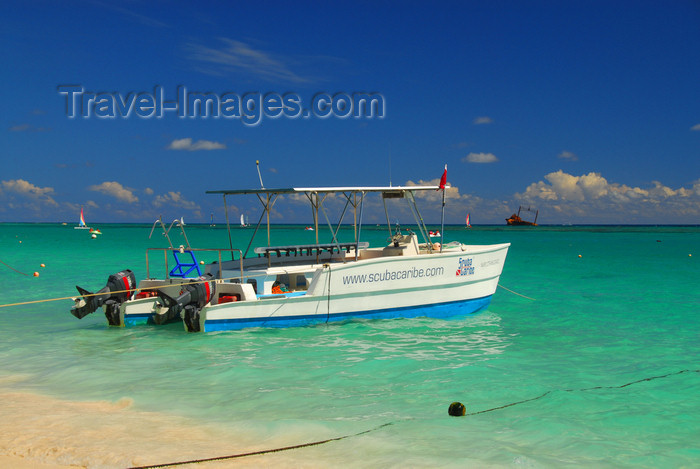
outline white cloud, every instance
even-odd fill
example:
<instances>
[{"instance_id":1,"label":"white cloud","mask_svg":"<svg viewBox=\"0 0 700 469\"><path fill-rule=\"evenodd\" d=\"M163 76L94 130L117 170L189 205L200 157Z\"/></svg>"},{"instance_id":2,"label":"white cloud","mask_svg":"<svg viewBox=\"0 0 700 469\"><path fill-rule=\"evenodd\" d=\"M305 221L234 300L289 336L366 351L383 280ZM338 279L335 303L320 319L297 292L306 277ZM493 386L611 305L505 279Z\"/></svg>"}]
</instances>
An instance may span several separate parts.
<instances>
[{"instance_id":1,"label":"white cloud","mask_svg":"<svg viewBox=\"0 0 700 469\"><path fill-rule=\"evenodd\" d=\"M568 151L562 151L557 157L561 159L571 160L572 161L576 161L578 160L578 156L572 152Z\"/></svg>"},{"instance_id":2,"label":"white cloud","mask_svg":"<svg viewBox=\"0 0 700 469\"><path fill-rule=\"evenodd\" d=\"M218 38L224 45L218 48L214 48L196 44L188 44L187 49L191 58L215 67L208 72L220 74L220 70L227 71L240 72L248 76L254 76L269 81L284 81L296 83L307 83L311 80L292 71L290 67L290 60L262 50L257 50L243 42L227 38Z\"/></svg>"},{"instance_id":3,"label":"white cloud","mask_svg":"<svg viewBox=\"0 0 700 469\"><path fill-rule=\"evenodd\" d=\"M27 123L23 124L17 124L10 127L9 130L11 132L45 132L51 129L44 127L37 127Z\"/></svg>"},{"instance_id":4,"label":"white cloud","mask_svg":"<svg viewBox=\"0 0 700 469\"><path fill-rule=\"evenodd\" d=\"M126 16L132 20L134 20L149 28L158 27L169 27L167 24L155 19L145 15L143 15L134 11L109 2L98 2L101 7L116 11Z\"/></svg>"},{"instance_id":5,"label":"white cloud","mask_svg":"<svg viewBox=\"0 0 700 469\"><path fill-rule=\"evenodd\" d=\"M561 170L544 175L544 180L529 185L523 193L517 193L513 196L515 200L538 205L541 214L555 214L566 219L560 221L580 222L589 221L622 223L649 222L654 220L658 223L676 222L684 217L700 217L700 180L694 182L692 188L671 188L658 181L652 181L649 188L634 187L609 181L599 173L592 172L578 176L569 174Z\"/></svg>"},{"instance_id":6,"label":"white cloud","mask_svg":"<svg viewBox=\"0 0 700 469\"><path fill-rule=\"evenodd\" d=\"M590 200L599 198L607 194L610 186L606 179L599 174L592 172L586 175L578 176L574 176L561 170L547 174L544 178L549 184L543 181L534 183L527 187L525 193L519 196L531 200L551 200L580 202L586 200Z\"/></svg>"},{"instance_id":7,"label":"white cloud","mask_svg":"<svg viewBox=\"0 0 700 469\"><path fill-rule=\"evenodd\" d=\"M474 153L472 152L462 159L463 162L474 163L493 163L498 161L498 158L494 154L490 153Z\"/></svg>"},{"instance_id":8,"label":"white cloud","mask_svg":"<svg viewBox=\"0 0 700 469\"><path fill-rule=\"evenodd\" d=\"M430 201L437 201L442 199L442 192L438 190L432 191L417 191L415 195L417 199L424 199ZM406 182L406 186L440 186L441 177L429 180L419 180L416 182L410 180ZM460 198L459 188L451 185L448 179L445 186L449 186L446 191L446 198L452 199L456 199ZM449 178L449 170L448 172L448 176Z\"/></svg>"},{"instance_id":9,"label":"white cloud","mask_svg":"<svg viewBox=\"0 0 700 469\"><path fill-rule=\"evenodd\" d=\"M692 127L691 128L692 131L700 131L700 123L698 124L697 124Z\"/></svg>"},{"instance_id":10,"label":"white cloud","mask_svg":"<svg viewBox=\"0 0 700 469\"><path fill-rule=\"evenodd\" d=\"M150 188L148 187L144 189L144 193L147 195L153 195L154 193L154 191Z\"/></svg>"},{"instance_id":11,"label":"white cloud","mask_svg":"<svg viewBox=\"0 0 700 469\"><path fill-rule=\"evenodd\" d=\"M185 138L181 139L175 139L165 148L172 150L185 150L189 151L208 150L217 150L226 149L226 145L222 143L204 140L199 140L194 143L192 138Z\"/></svg>"},{"instance_id":12,"label":"white cloud","mask_svg":"<svg viewBox=\"0 0 700 469\"><path fill-rule=\"evenodd\" d=\"M124 187L120 183L112 181L114 182L103 182L102 184L89 186L87 190L98 192L109 195L121 200L131 203L137 202L138 198L133 193L132 189Z\"/></svg>"},{"instance_id":13,"label":"white cloud","mask_svg":"<svg viewBox=\"0 0 700 469\"><path fill-rule=\"evenodd\" d=\"M153 203L155 207L169 206L183 208L189 210L199 210L200 206L196 203L185 199L180 192L169 191L165 194L156 196Z\"/></svg>"},{"instance_id":14,"label":"white cloud","mask_svg":"<svg viewBox=\"0 0 700 469\"><path fill-rule=\"evenodd\" d=\"M490 117L486 116L479 116L481 117L476 117L473 122L474 125L480 125L489 124L493 123L493 121Z\"/></svg>"},{"instance_id":15,"label":"white cloud","mask_svg":"<svg viewBox=\"0 0 700 469\"><path fill-rule=\"evenodd\" d=\"M22 179L15 179L17 180L2 181L1 184L3 190L7 192L11 192L39 201L43 202L49 205L58 206L57 202L49 195L55 192L53 188L47 187L42 188Z\"/></svg>"}]
</instances>

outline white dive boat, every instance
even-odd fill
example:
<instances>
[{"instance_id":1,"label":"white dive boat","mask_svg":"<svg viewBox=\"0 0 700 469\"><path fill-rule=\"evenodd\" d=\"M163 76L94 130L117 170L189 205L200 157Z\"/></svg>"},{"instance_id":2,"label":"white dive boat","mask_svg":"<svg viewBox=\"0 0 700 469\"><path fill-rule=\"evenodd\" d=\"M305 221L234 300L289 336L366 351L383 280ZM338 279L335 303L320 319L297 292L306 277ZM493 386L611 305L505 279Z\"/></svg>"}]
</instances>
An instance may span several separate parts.
<instances>
[{"instance_id":1,"label":"white dive boat","mask_svg":"<svg viewBox=\"0 0 700 469\"><path fill-rule=\"evenodd\" d=\"M194 255L199 249L186 248L172 249L177 264L163 280L145 279L136 289L133 274L127 270L111 276L107 286L93 296L78 287L83 299L78 299L71 313L80 318L103 305L109 320L111 310L113 319L110 324L128 325L146 321L159 323L182 318L186 330L191 332L229 330L251 327L288 327L356 318L441 317L469 314L487 307L496 289L510 244L466 245L456 242L445 244L432 242L416 205L415 194L420 191L436 191L439 186L405 186L401 187L352 187L265 189L208 191L225 197L235 195L254 195L262 202L263 211L247 249L218 249L219 261L205 266L202 275ZM388 245L373 247L361 241L362 215L365 198L374 194L381 195L386 210L386 199L406 199L417 223L417 234L409 230L392 232ZM270 246L270 212L279 196L307 197L313 210L316 244ZM328 218L324 202L331 195L346 202L335 228ZM344 216L350 207L353 212L354 239L350 242L339 242L338 235ZM267 218L267 244L250 250L264 218ZM319 243L319 215L325 216L330 232L330 243ZM222 253L229 255L231 260L221 261ZM183 255L191 262L183 262L177 255Z\"/></svg>"}]
</instances>

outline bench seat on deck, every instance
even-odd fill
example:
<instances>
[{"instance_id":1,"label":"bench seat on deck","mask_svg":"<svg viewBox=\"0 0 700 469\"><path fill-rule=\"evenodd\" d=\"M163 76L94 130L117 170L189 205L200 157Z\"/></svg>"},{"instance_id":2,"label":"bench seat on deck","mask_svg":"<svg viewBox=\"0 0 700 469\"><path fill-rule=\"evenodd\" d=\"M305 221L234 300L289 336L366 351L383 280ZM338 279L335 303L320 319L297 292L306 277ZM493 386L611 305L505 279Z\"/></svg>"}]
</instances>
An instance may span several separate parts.
<instances>
[{"instance_id":1,"label":"bench seat on deck","mask_svg":"<svg viewBox=\"0 0 700 469\"><path fill-rule=\"evenodd\" d=\"M257 247L253 250L256 254L263 255L267 257L274 253L280 258L284 252L288 257L290 254L297 255L311 255L315 253L319 254L325 251L331 253L336 252L340 253L343 249L348 253L357 246L360 250L369 247L369 242L361 242L359 243L335 243L319 244L297 245L276 246L262 247Z\"/></svg>"}]
</instances>

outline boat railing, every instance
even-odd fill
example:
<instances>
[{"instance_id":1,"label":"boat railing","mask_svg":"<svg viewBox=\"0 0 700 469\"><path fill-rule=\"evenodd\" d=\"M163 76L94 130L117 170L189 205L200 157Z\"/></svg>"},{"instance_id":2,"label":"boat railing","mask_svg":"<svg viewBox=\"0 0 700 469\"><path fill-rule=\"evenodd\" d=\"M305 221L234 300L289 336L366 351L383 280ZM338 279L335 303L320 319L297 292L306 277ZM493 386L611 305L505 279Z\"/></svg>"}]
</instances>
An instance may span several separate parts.
<instances>
[{"instance_id":1,"label":"boat railing","mask_svg":"<svg viewBox=\"0 0 700 469\"><path fill-rule=\"evenodd\" d=\"M181 246L179 249L169 248L147 248L146 253L146 276L150 279L150 258L149 256L151 251L163 251L164 258L166 277L193 278L186 276L196 271L198 276L201 276L201 271L194 252L216 252L218 255L218 271L217 278L221 280L222 270L222 253L226 252L231 254L231 259L235 261L235 253L238 253L239 257L241 277L243 274L243 254L240 249L230 248L185 248ZM168 252L172 252L175 259L175 266L169 270L168 257ZM191 262L184 262L180 256L188 255Z\"/></svg>"},{"instance_id":2,"label":"boat railing","mask_svg":"<svg viewBox=\"0 0 700 469\"><path fill-rule=\"evenodd\" d=\"M325 250L332 255L335 252L341 253L344 249L348 253L354 249L365 249L370 246L368 242L361 242L357 243L354 242L350 243L338 243L316 244L292 245L277 246L257 247L253 250L256 254L266 256L269 267L273 253L278 257L304 255L310 256L316 254L317 263L320 256Z\"/></svg>"}]
</instances>

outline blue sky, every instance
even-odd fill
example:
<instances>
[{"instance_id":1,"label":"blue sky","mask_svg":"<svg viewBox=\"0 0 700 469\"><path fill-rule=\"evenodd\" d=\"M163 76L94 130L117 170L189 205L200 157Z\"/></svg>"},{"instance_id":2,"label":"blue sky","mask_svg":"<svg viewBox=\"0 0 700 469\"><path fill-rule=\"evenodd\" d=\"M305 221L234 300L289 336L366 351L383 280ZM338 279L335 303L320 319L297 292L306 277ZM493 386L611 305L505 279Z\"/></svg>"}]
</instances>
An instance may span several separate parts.
<instances>
[{"instance_id":1,"label":"blue sky","mask_svg":"<svg viewBox=\"0 0 700 469\"><path fill-rule=\"evenodd\" d=\"M0 129L0 221L76 221L81 205L89 222L151 222L160 214L167 220L182 216L189 222L209 222L210 213L223 220L221 199L204 191L259 187L255 161L259 160L265 187L409 184L424 182L435 184L448 163L447 223L461 223L469 212L473 223L500 223L522 204L540 208L540 223L700 223L700 4L696 1L641 1L325 2L119 2L70 0L63 2L31 1L0 5L0 51L3 113ZM384 100L383 117L264 117L254 126L235 118L179 117L174 111L160 117L67 117L67 97L58 87L76 84L85 91L121 98L162 90L167 100L175 100L180 86L192 92L297 95L306 109L318 93L378 93ZM279 211L275 222L305 222L309 210ZM234 200L233 213L258 214L257 201ZM439 221L439 203L433 196L422 209L428 222Z\"/></svg>"}]
</instances>

